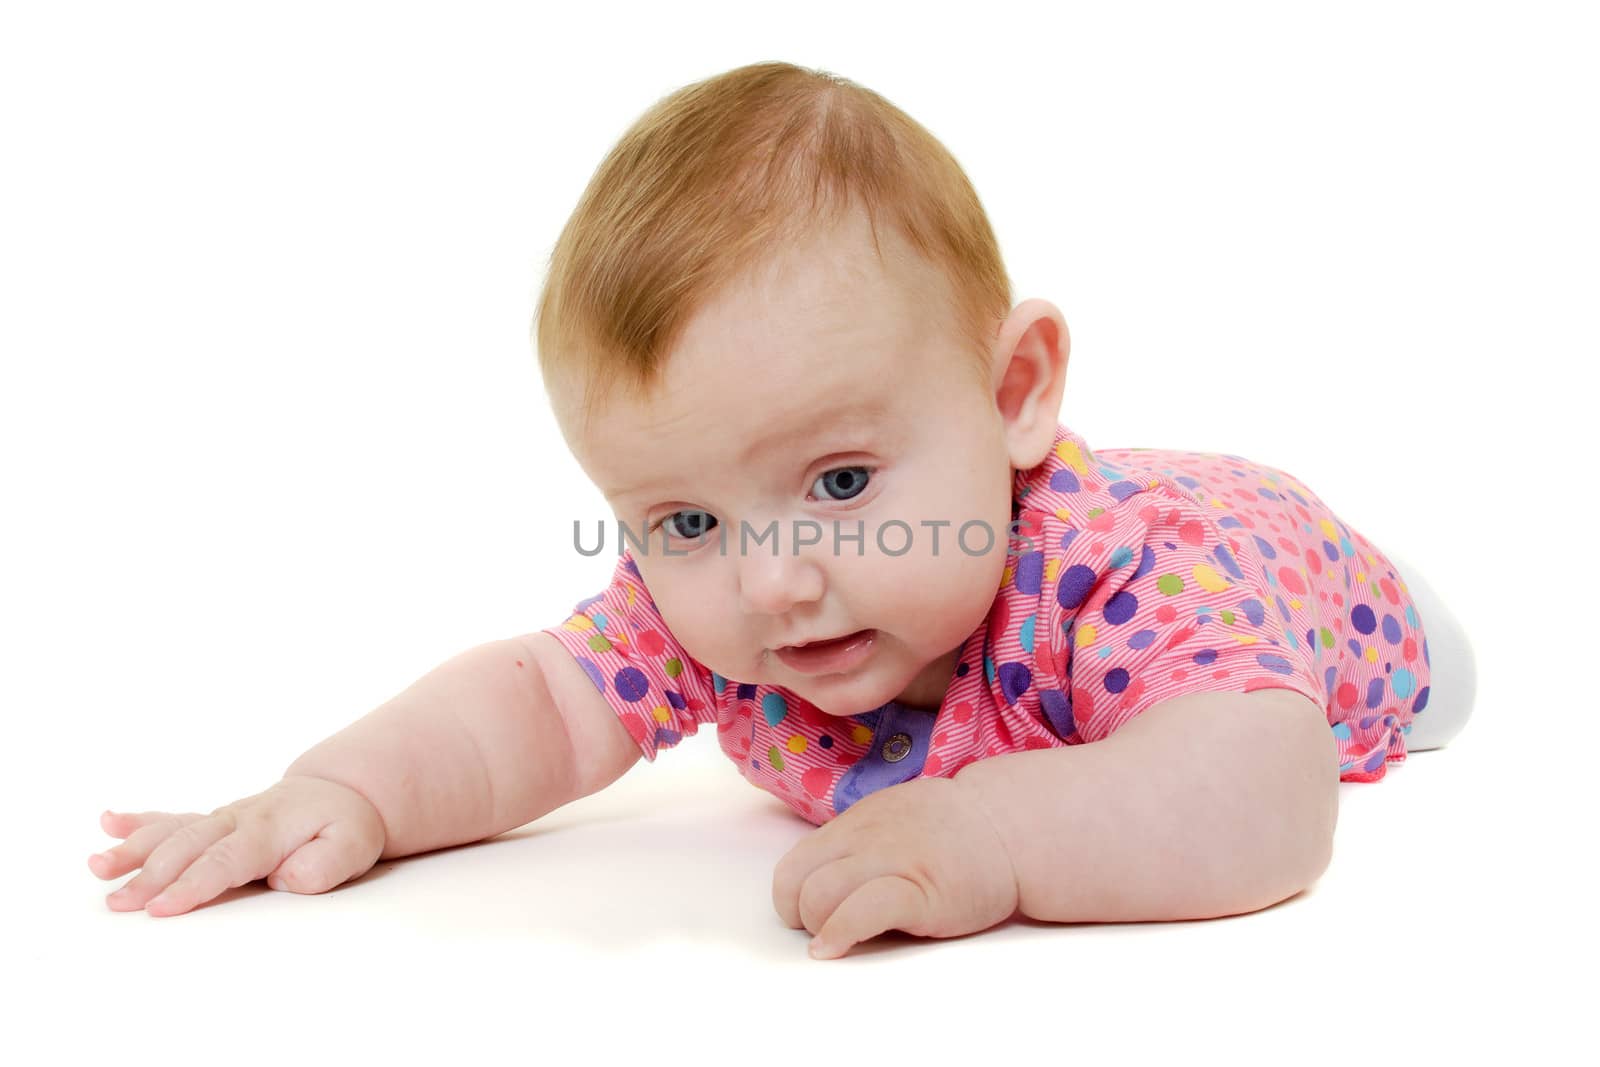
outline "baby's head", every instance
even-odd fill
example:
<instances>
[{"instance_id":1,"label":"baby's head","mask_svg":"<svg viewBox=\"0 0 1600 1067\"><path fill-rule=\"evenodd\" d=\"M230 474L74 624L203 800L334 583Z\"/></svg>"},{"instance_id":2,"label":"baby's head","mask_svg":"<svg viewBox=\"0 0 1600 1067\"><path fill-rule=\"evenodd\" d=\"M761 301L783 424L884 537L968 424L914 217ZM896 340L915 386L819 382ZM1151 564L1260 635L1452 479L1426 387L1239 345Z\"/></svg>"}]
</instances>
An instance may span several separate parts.
<instances>
[{"instance_id":1,"label":"baby's head","mask_svg":"<svg viewBox=\"0 0 1600 1067\"><path fill-rule=\"evenodd\" d=\"M1041 299L1010 307L1009 284L988 219L957 161L925 130L881 97L842 79L782 63L762 62L686 87L658 103L630 129L600 166L556 244L538 310L536 339L542 374L564 437L625 528L649 538L632 556L672 634L696 660L734 681L782 686L833 715L856 715L894 699L919 707L940 704L962 644L990 610L1006 567L1014 472L1040 463L1054 443L1070 342L1059 310ZM870 631L841 662L785 648Z\"/></svg>"}]
</instances>

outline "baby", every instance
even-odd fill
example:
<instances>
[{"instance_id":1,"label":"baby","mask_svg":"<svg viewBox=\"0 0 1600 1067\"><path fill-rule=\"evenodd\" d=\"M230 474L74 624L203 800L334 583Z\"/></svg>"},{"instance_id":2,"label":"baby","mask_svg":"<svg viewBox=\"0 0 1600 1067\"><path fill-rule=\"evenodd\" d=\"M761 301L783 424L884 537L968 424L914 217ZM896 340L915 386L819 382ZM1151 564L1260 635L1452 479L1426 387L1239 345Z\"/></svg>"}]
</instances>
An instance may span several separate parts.
<instances>
[{"instance_id":1,"label":"baby","mask_svg":"<svg viewBox=\"0 0 1600 1067\"><path fill-rule=\"evenodd\" d=\"M1097 452L1059 421L1070 342L1061 312L1043 299L1014 305L991 226L960 166L927 131L879 96L842 79L782 63L759 63L683 88L644 114L601 165L557 242L537 314L537 353L556 417L574 456L614 509L618 560L609 586L559 625L467 651L295 761L273 787L208 814L103 815L104 829L126 841L89 862L101 879L143 870L108 899L112 908L173 916L255 878L291 892L321 893L390 858L492 837L593 793L708 723L743 776L819 827L777 864L772 901L785 924L810 931L812 955L832 958L888 929L942 938L984 930L1017 914L1058 922L1205 918L1260 909L1308 887L1330 863L1339 781L1374 781L1407 756L1407 734L1430 700L1430 656L1410 589L1389 560L1294 477L1236 456L1136 449Z\"/></svg>"}]
</instances>

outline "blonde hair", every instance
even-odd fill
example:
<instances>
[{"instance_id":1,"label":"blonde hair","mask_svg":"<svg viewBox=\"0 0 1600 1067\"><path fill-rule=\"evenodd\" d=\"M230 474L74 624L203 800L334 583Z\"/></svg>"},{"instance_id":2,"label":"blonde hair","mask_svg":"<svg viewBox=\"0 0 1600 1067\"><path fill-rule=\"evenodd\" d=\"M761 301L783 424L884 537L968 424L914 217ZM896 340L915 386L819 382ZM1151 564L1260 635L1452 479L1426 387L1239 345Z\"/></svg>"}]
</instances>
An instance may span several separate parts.
<instances>
[{"instance_id":1,"label":"blonde hair","mask_svg":"<svg viewBox=\"0 0 1600 1067\"><path fill-rule=\"evenodd\" d=\"M554 246L537 308L534 335L543 380L575 373L586 399L584 416L614 384L643 395L658 381L668 353L702 302L800 236L837 221L856 201L865 206L878 252L878 220L881 215L948 279L956 324L976 366L984 370L1000 324L1011 310L1010 284L989 220L971 183L952 155L931 133L881 96L842 77L782 62L751 64L681 88L657 102L628 129L598 167Z\"/></svg>"}]
</instances>

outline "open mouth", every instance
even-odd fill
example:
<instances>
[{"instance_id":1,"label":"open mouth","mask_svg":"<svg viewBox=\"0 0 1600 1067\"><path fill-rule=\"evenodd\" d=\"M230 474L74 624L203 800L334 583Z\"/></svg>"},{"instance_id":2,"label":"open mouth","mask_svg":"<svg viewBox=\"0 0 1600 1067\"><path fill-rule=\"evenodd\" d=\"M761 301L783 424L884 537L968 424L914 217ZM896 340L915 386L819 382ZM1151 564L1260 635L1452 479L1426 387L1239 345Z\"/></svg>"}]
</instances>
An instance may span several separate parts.
<instances>
[{"instance_id":1,"label":"open mouth","mask_svg":"<svg viewBox=\"0 0 1600 1067\"><path fill-rule=\"evenodd\" d=\"M774 653L785 665L800 673L811 675L843 672L859 664L870 652L875 643L876 630L865 629L837 638L777 649Z\"/></svg>"}]
</instances>

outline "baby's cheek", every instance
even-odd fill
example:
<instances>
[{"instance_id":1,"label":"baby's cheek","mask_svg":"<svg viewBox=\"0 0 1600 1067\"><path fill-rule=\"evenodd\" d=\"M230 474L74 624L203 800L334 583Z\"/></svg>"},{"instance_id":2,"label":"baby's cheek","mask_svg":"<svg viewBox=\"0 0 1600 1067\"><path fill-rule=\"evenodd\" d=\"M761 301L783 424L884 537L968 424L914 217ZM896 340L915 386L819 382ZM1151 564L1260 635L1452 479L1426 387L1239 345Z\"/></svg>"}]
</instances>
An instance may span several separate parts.
<instances>
[{"instance_id":1,"label":"baby's cheek","mask_svg":"<svg viewBox=\"0 0 1600 1067\"><path fill-rule=\"evenodd\" d=\"M953 647L978 628L992 607L999 578L998 570L987 557L969 557L956 552L905 563L892 587L883 591L884 596L891 599L904 629L922 634L937 647ZM882 571L891 573L897 569L885 567Z\"/></svg>"},{"instance_id":2,"label":"baby's cheek","mask_svg":"<svg viewBox=\"0 0 1600 1067\"><path fill-rule=\"evenodd\" d=\"M754 640L740 635L734 621L737 617L733 611L727 611L718 618L712 611L700 610L675 633L686 651L697 660L716 669L715 664L724 664L729 670L719 672L731 677L740 677L739 670L749 670L742 662Z\"/></svg>"},{"instance_id":3,"label":"baby's cheek","mask_svg":"<svg viewBox=\"0 0 1600 1067\"><path fill-rule=\"evenodd\" d=\"M678 583L664 580L652 588L657 608L672 636L692 658L709 666L730 661L730 653L737 645L737 605L692 587L678 588Z\"/></svg>"}]
</instances>

